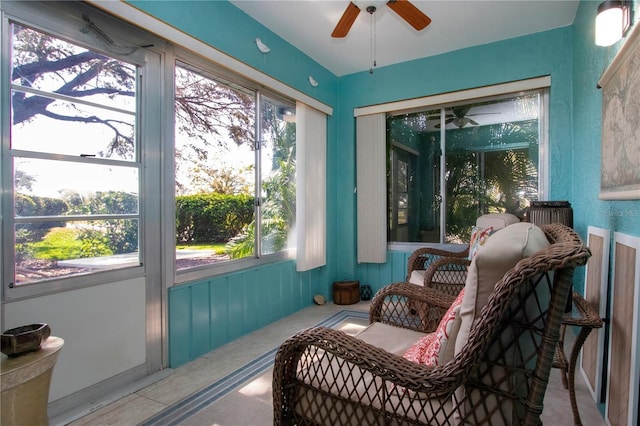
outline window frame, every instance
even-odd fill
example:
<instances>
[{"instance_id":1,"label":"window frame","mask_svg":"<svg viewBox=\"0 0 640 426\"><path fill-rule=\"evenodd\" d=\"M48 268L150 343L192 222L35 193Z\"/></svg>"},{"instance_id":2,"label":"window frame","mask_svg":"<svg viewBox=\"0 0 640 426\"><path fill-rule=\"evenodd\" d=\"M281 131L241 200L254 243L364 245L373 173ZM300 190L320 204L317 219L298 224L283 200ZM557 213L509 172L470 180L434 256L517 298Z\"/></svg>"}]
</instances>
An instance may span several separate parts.
<instances>
[{"instance_id":1,"label":"window frame","mask_svg":"<svg viewBox=\"0 0 640 426\"><path fill-rule=\"evenodd\" d=\"M4 62L0 74L0 101L3 106L0 124L2 137L2 151L1 176L4 190L0 201L3 220L2 229L2 248L3 253L0 271L3 280L2 300L8 301L62 292L144 276L148 272L144 265L149 258L145 248L154 246L147 238L155 238L145 230L148 222L145 218L145 212L152 211L142 195L155 181L147 177L158 170L157 161L145 155L149 145L159 138L159 133L151 129L150 120L160 100L160 95L153 92L153 84L158 80L160 71L159 52L152 48L142 49L129 56L118 55L98 45L92 34L78 31L77 22L81 12L87 12L101 21L100 26L114 36L141 45L158 45L158 40L143 30L136 29L119 20L87 5L73 4L58 7L16 2L3 3L3 9L0 23L3 42L1 48L3 58L11 58L11 24L15 23L50 35L136 66L137 80L135 135L137 141L135 158L130 161L118 159L113 160L98 158L76 159L77 163L117 165L121 164L138 169L138 212L135 219L139 220L138 233L139 264L110 270L98 271L17 285L13 285L15 270L14 226L23 220L14 221L13 152L19 154L27 151L11 150L11 138L10 107L12 86L10 61ZM66 156L56 154L36 154L32 156L29 151L29 158L57 159ZM88 220L101 219L102 215L88 216ZM154 62L155 69L148 66L148 62ZM121 215L125 219L130 219L129 215Z\"/></svg>"},{"instance_id":2,"label":"window frame","mask_svg":"<svg viewBox=\"0 0 640 426\"><path fill-rule=\"evenodd\" d=\"M494 97L514 96L524 92L540 90L539 130L540 136L538 166L538 191L540 199L545 199L549 193L549 96L551 85L551 76L547 75L532 78L492 85L410 99L354 108L354 118L358 118L376 114L393 115L399 115L457 104L463 104L480 100L488 100ZM459 249L460 244L442 243L408 242L390 242L387 236L385 243L388 251L412 251L419 247L437 247L451 250ZM359 249L361 244L368 245L375 245L375 243L366 239L358 242ZM441 155L441 177L445 170L444 155ZM445 193L446 180L441 179L441 192ZM442 208L440 214L442 223L446 212ZM378 225L388 226L388 213L384 222ZM386 166L382 173L386 175ZM444 143L443 137L440 143ZM386 184L384 190L386 195ZM444 132L444 126L441 131Z\"/></svg>"},{"instance_id":3,"label":"window frame","mask_svg":"<svg viewBox=\"0 0 640 426\"><path fill-rule=\"evenodd\" d=\"M295 258L296 248L287 248L270 254L261 254L261 246L260 225L256 229L256 239L254 256L201 265L181 270L176 270L176 260L175 221L173 221L173 239L170 243L167 236L166 243L171 244L172 250L165 253L172 266L173 284L180 284L221 275L276 262L288 260ZM167 60L167 72L171 63L171 79L175 78L174 67L179 65L187 69L195 70L203 75L227 84L236 85L254 93L255 110L256 115L260 113L260 103L263 97L284 102L295 108L296 101L274 91L266 88L262 85L225 69L213 61L194 54L180 47L174 47L172 60ZM261 151L257 149L254 152L255 177L254 196L259 197L262 191L261 166ZM171 195L167 197L165 211L171 211L175 218L175 187L171 185L172 190ZM260 120L257 116L254 120L254 144L261 133ZM255 220L259 223L261 216L261 206L258 202L254 207ZM170 168L168 163L165 169L175 181L174 163L171 161ZM173 112L174 92L171 98L172 123L174 121ZM171 139L171 147L175 150L175 139Z\"/></svg>"},{"instance_id":4,"label":"window frame","mask_svg":"<svg viewBox=\"0 0 640 426\"><path fill-rule=\"evenodd\" d=\"M151 76L143 74L143 83L149 90L139 101L156 115L141 113L141 126L147 126L138 146L143 173L140 179L141 193L153 194L153 197L141 197L139 209L140 223L139 246L142 263L139 267L97 272L47 281L45 286L41 282L8 289L4 278L7 274L5 265L13 263L12 234L13 221L3 221L1 243L3 250L0 274L3 278L2 300L9 301L84 288L90 286L107 284L146 276L151 282L162 281L161 288L166 289L174 285L295 258L295 250L290 249L256 258L233 260L214 267L192 268L177 276L175 268L175 204L173 162L166 159L172 156L173 138L173 70L175 58L190 56L207 62L221 74L234 81L243 81L273 99L284 99L293 104L302 103L321 112L327 117L333 115L333 108L327 104L203 42L124 2L108 2L89 0L85 2L54 3L3 1L0 20L3 41L9 38L8 20L12 20L24 25L96 50L94 36L78 34L78 29L86 24L80 18L77 10L87 10L101 16L101 26L108 22L109 34L141 47L159 58L152 61L158 70ZM0 77L0 102L7 106L10 99L6 91L11 78L3 68ZM3 146L8 143L10 130L6 125L10 120L7 108L2 108L0 119ZM8 207L13 205L12 194L3 188L3 193L0 197L0 212L6 217ZM5 162L0 167L2 182L13 182L12 170ZM3 42L1 48L3 57L8 57L7 44ZM129 58L121 58L137 65L144 65ZM118 58L118 55L104 51L108 55ZM83 38L92 42L80 42Z\"/></svg>"}]
</instances>

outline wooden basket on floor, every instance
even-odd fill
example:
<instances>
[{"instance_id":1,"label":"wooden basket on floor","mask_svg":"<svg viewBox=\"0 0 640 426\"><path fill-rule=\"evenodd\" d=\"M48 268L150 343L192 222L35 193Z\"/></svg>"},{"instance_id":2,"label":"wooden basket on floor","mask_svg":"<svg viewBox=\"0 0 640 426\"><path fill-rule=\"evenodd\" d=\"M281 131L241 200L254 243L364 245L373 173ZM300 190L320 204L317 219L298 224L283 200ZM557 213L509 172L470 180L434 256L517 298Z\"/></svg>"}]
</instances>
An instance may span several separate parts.
<instances>
[{"instance_id":1,"label":"wooden basket on floor","mask_svg":"<svg viewBox=\"0 0 640 426\"><path fill-rule=\"evenodd\" d=\"M359 281L336 281L333 285L333 300L335 304L342 305L348 305L358 303L360 300L360 290Z\"/></svg>"}]
</instances>

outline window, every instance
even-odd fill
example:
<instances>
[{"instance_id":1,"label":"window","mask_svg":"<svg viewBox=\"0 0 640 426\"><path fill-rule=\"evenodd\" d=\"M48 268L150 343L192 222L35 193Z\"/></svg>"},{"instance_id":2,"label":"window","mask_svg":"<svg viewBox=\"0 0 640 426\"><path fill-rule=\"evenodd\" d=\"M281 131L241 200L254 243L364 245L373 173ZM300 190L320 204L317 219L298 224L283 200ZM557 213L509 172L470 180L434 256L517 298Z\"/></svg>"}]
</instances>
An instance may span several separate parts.
<instances>
[{"instance_id":1,"label":"window","mask_svg":"<svg viewBox=\"0 0 640 426\"><path fill-rule=\"evenodd\" d=\"M2 272L5 300L13 299L142 277L154 288L202 278L293 256L295 225L300 226L296 236L303 239L307 246L296 254L304 269L324 265L324 197L305 202L296 201L296 186L306 188L297 195L324 194L324 160L313 149L325 149L328 106L167 26L163 30L174 43L169 43L81 2L3 2L2 7L2 50L11 60L2 62L2 135ZM129 7L139 24L158 24L154 19ZM312 160L295 160L305 141ZM296 110L301 112L299 129L307 128L304 137L296 134ZM296 211L307 207L304 224L296 224Z\"/></svg>"},{"instance_id":2,"label":"window","mask_svg":"<svg viewBox=\"0 0 640 426\"><path fill-rule=\"evenodd\" d=\"M484 213L509 212L518 215L532 202L539 199L539 174L541 130L542 90L429 107L407 113L390 114L387 119L387 151L390 167L388 174L389 209L388 228L389 242L463 243L468 240L476 218Z\"/></svg>"},{"instance_id":3,"label":"window","mask_svg":"<svg viewBox=\"0 0 640 426\"><path fill-rule=\"evenodd\" d=\"M296 199L295 184L296 162L295 105L291 102L255 89L215 73L211 66L200 63L196 66L180 61L175 66L175 116L176 128L175 141L176 249L176 270L180 271L225 263L243 259L254 259L280 252L292 247L290 235L295 223Z\"/></svg>"},{"instance_id":4,"label":"window","mask_svg":"<svg viewBox=\"0 0 640 426\"><path fill-rule=\"evenodd\" d=\"M11 201L5 207L5 217L11 217L9 228L5 228L5 235L12 235L13 244L3 246L12 252L11 265L5 265L11 287L67 277L140 265L140 193L141 167L137 134L139 68L135 64L89 49L38 30L13 22L10 26L11 41L10 86L10 146L5 150L8 160L7 166L13 171L12 181L2 184L13 188Z\"/></svg>"}]
</instances>

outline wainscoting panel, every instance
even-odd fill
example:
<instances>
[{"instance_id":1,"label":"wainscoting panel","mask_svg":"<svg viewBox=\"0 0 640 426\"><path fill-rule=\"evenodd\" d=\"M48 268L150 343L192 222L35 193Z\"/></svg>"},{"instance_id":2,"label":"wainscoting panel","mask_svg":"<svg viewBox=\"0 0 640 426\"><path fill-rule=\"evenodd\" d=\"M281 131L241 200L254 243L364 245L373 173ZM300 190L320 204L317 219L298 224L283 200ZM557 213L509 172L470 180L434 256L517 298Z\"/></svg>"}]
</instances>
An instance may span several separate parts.
<instances>
[{"instance_id":1,"label":"wainscoting panel","mask_svg":"<svg viewBox=\"0 0 640 426\"><path fill-rule=\"evenodd\" d=\"M614 231L613 249L614 253L610 309L611 314L610 327L609 357L608 374L610 380L607 391L605 420L612 425L638 425L638 401L640 382L639 324L640 320L638 311L640 302L640 238Z\"/></svg>"},{"instance_id":2,"label":"wainscoting panel","mask_svg":"<svg viewBox=\"0 0 640 426\"><path fill-rule=\"evenodd\" d=\"M610 254L610 230L589 226L588 231L587 244L592 254L586 266L584 289L584 298L597 311L601 318L605 319L606 315L609 262ZM605 339L605 328L593 329L584 344L579 365L586 384L596 403L601 402L602 397Z\"/></svg>"},{"instance_id":3,"label":"wainscoting panel","mask_svg":"<svg viewBox=\"0 0 640 426\"><path fill-rule=\"evenodd\" d=\"M383 287L394 282L401 282L406 281L407 267L407 261L412 252L387 251L387 263L383 264L367 263L359 264L357 270L357 277L356 279L360 281L360 285L370 285L374 293Z\"/></svg>"},{"instance_id":4,"label":"wainscoting panel","mask_svg":"<svg viewBox=\"0 0 640 426\"><path fill-rule=\"evenodd\" d=\"M293 313L313 303L313 295L319 293L328 296L328 284L326 268L319 268L301 273L295 272L295 262L285 261L209 279L175 286L168 290L169 324L168 330L169 340L169 366L175 368L233 340Z\"/></svg>"}]
</instances>

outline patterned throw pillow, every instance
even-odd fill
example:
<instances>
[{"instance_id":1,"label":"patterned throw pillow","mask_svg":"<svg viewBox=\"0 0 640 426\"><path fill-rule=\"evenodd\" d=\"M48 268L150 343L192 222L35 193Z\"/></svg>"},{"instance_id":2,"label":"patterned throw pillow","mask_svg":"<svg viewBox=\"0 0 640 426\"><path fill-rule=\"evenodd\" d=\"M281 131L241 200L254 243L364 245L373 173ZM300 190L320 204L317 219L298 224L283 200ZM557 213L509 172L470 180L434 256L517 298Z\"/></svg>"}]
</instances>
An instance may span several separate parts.
<instances>
[{"instance_id":1,"label":"patterned throw pillow","mask_svg":"<svg viewBox=\"0 0 640 426\"><path fill-rule=\"evenodd\" d=\"M449 308L441 320L436 331L422 337L406 351L403 357L410 361L434 367L440 364L440 354L446 350L447 345L455 345L455 338L451 339L451 332L457 316L459 316L460 307L464 293L464 288Z\"/></svg>"},{"instance_id":2,"label":"patterned throw pillow","mask_svg":"<svg viewBox=\"0 0 640 426\"><path fill-rule=\"evenodd\" d=\"M469 248L469 252L468 259L471 260L473 259L477 251L480 246L484 245L487 239L493 232L493 227L485 228L474 226L472 229L471 238Z\"/></svg>"}]
</instances>

